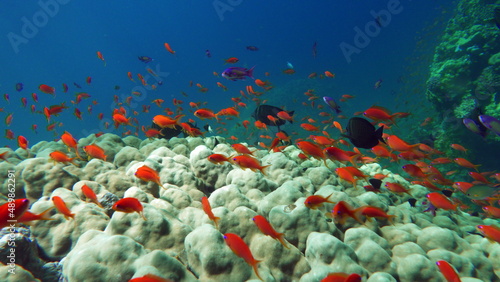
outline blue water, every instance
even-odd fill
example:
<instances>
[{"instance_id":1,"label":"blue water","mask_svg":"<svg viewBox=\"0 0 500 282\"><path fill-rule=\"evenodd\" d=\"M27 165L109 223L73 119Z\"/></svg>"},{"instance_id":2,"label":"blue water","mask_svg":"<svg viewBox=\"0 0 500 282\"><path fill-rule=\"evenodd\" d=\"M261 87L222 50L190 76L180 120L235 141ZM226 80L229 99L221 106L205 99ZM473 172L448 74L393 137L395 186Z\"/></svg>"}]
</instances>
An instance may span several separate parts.
<instances>
[{"instance_id":1,"label":"blue water","mask_svg":"<svg viewBox=\"0 0 500 282\"><path fill-rule=\"evenodd\" d=\"M112 109L117 108L112 96L118 95L122 101L133 91L143 89L135 74L148 75L144 65L136 56L150 56L155 60L147 65L162 74L163 85L154 90L145 90L142 97L134 97L130 106L125 105L128 117L137 110L139 125L149 126L154 115L162 113L162 109L151 103L153 99L161 98L165 100L163 107L173 108L172 98L181 99L188 117L205 124L187 111L189 102L208 101L207 107L216 111L233 105L230 97L238 97L246 85L254 84L251 80L233 82L213 75L214 70L220 74L227 67L222 60L234 56L241 60L236 66L255 67L254 77L270 81L275 88L260 97L275 105L298 111L301 117L309 115L316 118L319 111L300 104L308 98L302 94L312 86L318 95L339 98L343 93L357 96L343 106L347 116L377 103L394 111L412 111L411 107L399 106L403 100L413 104L424 97L425 90L423 86L434 47L454 6L454 1L441 1L440 5L432 1L315 1L311 2L285 1L274 3L266 1L137 1L124 3L120 1L52 1L33 2L1 1L0 42L0 93L10 95L10 103L1 98L1 119L13 112L13 123L7 127L3 120L0 126L0 135L10 128L15 134L27 137L31 145L42 140L54 140L67 129L77 138L101 131L122 134L133 127L104 128L104 121L111 122ZM372 14L388 10L388 4L394 12L389 22L383 22L384 28L376 27L368 43L349 56L343 55L340 44L355 45L356 27L364 30L366 26L376 26ZM60 115L52 118L51 122L63 123L53 131L46 131L47 122L41 113L31 113L30 106L34 103L37 110L63 102L69 107ZM313 72L322 73L326 70L336 73L336 78L307 80L307 76ZM71 104L76 92L87 92L92 96L76 106ZM42 93L37 88L41 83L56 87L56 97ZM248 109L242 109L241 120L249 119L255 105L247 100ZM294 65L296 73L292 75L281 74L289 61ZM200 93L196 86L189 87L190 80L209 88L207 93ZM17 141L2 138L1 146L17 147ZM167 41L176 52L176 56L168 53L162 45ZM82 112L82 120L77 120L73 114L75 106ZM96 51L101 51L106 61L106 65L96 57ZM14 85L19 82L24 83L24 90L17 92ZM379 79L383 80L382 88L374 89L373 84ZM260 49L254 52L246 50L247 45L256 45ZM317 41L317 57L312 57L312 45ZM150 113L142 113L142 105L151 105ZM229 87L227 92L216 86L217 81ZM30 96L34 92L38 94L39 102L35 104ZM28 98L28 106L23 108L20 101L22 97ZM63 82L69 86L68 94L61 91ZM130 81L126 75L129 71L133 73L135 82ZM88 113L87 108L95 100L98 104ZM205 49L211 50L212 58L205 57ZM13 44L12 35L23 41ZM105 118L101 122L96 116L102 112ZM88 75L93 79L89 86L85 81ZM412 96L404 91L417 88ZM43 5L48 5L50 13L43 11ZM32 124L38 125L36 134L32 129ZM417 41L421 41L420 49L416 51ZM423 55L426 59L416 58L415 54ZM77 89L73 83L81 85L83 89ZM228 129L234 128L237 119ZM185 91L189 97L180 94Z\"/></svg>"}]
</instances>

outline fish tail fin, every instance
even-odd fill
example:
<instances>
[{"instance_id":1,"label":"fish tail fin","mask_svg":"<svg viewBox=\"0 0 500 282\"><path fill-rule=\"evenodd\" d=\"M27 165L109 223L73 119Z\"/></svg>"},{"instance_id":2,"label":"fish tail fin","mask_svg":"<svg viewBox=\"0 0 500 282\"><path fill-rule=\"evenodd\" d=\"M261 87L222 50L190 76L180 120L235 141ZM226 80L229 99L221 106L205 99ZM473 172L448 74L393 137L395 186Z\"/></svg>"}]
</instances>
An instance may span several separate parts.
<instances>
[{"instance_id":1,"label":"fish tail fin","mask_svg":"<svg viewBox=\"0 0 500 282\"><path fill-rule=\"evenodd\" d=\"M214 216L213 221L217 230L218 228L219 230L218 223L220 219L220 217L215 217Z\"/></svg>"},{"instance_id":2,"label":"fish tail fin","mask_svg":"<svg viewBox=\"0 0 500 282\"><path fill-rule=\"evenodd\" d=\"M54 220L54 218L52 218L47 214L55 207L53 206L40 213L39 216L39 220Z\"/></svg>"},{"instance_id":3,"label":"fish tail fin","mask_svg":"<svg viewBox=\"0 0 500 282\"><path fill-rule=\"evenodd\" d=\"M266 168L270 166L271 166L271 164L269 165L263 166L259 168L259 169L264 176L268 176L267 175L264 170Z\"/></svg>"},{"instance_id":4,"label":"fish tail fin","mask_svg":"<svg viewBox=\"0 0 500 282\"><path fill-rule=\"evenodd\" d=\"M364 225L364 224L363 220L362 222L360 218L361 214L361 211L363 207L359 207L361 208L354 209L351 213L350 216L354 219L359 223L363 225Z\"/></svg>"},{"instance_id":5,"label":"fish tail fin","mask_svg":"<svg viewBox=\"0 0 500 282\"><path fill-rule=\"evenodd\" d=\"M256 275L260 280L264 281L260 275L258 269L258 263L262 262L259 260L253 259L253 263L252 261L251 265Z\"/></svg>"},{"instance_id":6,"label":"fish tail fin","mask_svg":"<svg viewBox=\"0 0 500 282\"><path fill-rule=\"evenodd\" d=\"M396 218L396 215L389 215L388 214L387 219L393 226L394 224L394 220L392 219Z\"/></svg>"},{"instance_id":7,"label":"fish tail fin","mask_svg":"<svg viewBox=\"0 0 500 282\"><path fill-rule=\"evenodd\" d=\"M248 70L247 72L247 76L248 76L253 79L254 79L253 75L253 71L255 67L254 65L253 67Z\"/></svg>"},{"instance_id":8,"label":"fish tail fin","mask_svg":"<svg viewBox=\"0 0 500 282\"><path fill-rule=\"evenodd\" d=\"M284 237L284 233L278 233L278 237L277 238L278 240L285 248L290 249L289 244Z\"/></svg>"}]
</instances>

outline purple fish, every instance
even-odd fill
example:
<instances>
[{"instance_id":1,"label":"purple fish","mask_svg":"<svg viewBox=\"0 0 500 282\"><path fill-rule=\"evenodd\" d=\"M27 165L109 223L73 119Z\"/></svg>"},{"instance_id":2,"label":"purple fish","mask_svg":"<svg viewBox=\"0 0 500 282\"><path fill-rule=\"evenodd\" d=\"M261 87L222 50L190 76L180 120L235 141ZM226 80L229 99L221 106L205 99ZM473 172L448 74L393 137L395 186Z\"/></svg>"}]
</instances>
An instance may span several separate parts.
<instances>
[{"instance_id":1,"label":"purple fish","mask_svg":"<svg viewBox=\"0 0 500 282\"><path fill-rule=\"evenodd\" d=\"M480 115L479 117L479 121L487 128L494 132L496 135L500 136L500 121L497 119L491 116L485 115Z\"/></svg>"},{"instance_id":2,"label":"purple fish","mask_svg":"<svg viewBox=\"0 0 500 282\"><path fill-rule=\"evenodd\" d=\"M323 100L328 106L338 114L341 112L340 108L333 98L326 96L325 97L324 95Z\"/></svg>"},{"instance_id":3,"label":"purple fish","mask_svg":"<svg viewBox=\"0 0 500 282\"><path fill-rule=\"evenodd\" d=\"M463 119L463 124L464 124L466 128L475 133L483 137L485 137L487 134L487 129L481 124L472 119L466 118Z\"/></svg>"},{"instance_id":4,"label":"purple fish","mask_svg":"<svg viewBox=\"0 0 500 282\"><path fill-rule=\"evenodd\" d=\"M21 91L23 90L23 83L17 83L15 86L16 91L20 92Z\"/></svg>"},{"instance_id":5,"label":"purple fish","mask_svg":"<svg viewBox=\"0 0 500 282\"><path fill-rule=\"evenodd\" d=\"M223 71L222 74L223 77L229 80L235 81L238 80L244 80L247 76L253 79L253 72L254 66L250 69L248 69L240 67L230 67Z\"/></svg>"}]
</instances>

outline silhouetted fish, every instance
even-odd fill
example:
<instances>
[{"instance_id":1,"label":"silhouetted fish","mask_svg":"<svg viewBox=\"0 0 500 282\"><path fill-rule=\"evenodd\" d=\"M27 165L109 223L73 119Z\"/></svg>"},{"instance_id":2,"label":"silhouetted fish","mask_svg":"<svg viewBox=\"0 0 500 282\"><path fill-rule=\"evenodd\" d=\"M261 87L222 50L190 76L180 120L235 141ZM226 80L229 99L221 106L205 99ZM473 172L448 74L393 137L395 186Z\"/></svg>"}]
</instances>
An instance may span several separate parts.
<instances>
[{"instance_id":1,"label":"silhouetted fish","mask_svg":"<svg viewBox=\"0 0 500 282\"><path fill-rule=\"evenodd\" d=\"M177 125L176 124L174 128L169 128L167 127L163 128L163 129L153 122L151 128L156 129L160 131L160 134L157 136L158 138L169 139L176 137L183 132L183 136L185 137L189 136L183 130L181 126ZM193 128L195 128L200 129L194 125L193 124L188 122L188 124Z\"/></svg>"},{"instance_id":2,"label":"silhouetted fish","mask_svg":"<svg viewBox=\"0 0 500 282\"><path fill-rule=\"evenodd\" d=\"M282 109L274 106L266 105L259 105L255 110L253 114L252 115L253 118L260 121L265 124L269 126L278 126L278 127L286 123L286 120L281 119L276 115L280 112L285 110ZM275 123L267 118L268 115L272 116L277 119ZM294 112L295 111L287 111L290 116L293 116Z\"/></svg>"},{"instance_id":3,"label":"silhouetted fish","mask_svg":"<svg viewBox=\"0 0 500 282\"><path fill-rule=\"evenodd\" d=\"M369 183L371 184L374 189L379 190L380 190L380 189L382 182L381 180L373 178L374 179L369 179Z\"/></svg>"},{"instance_id":4,"label":"silhouetted fish","mask_svg":"<svg viewBox=\"0 0 500 282\"><path fill-rule=\"evenodd\" d=\"M346 130L348 134L342 134L342 136L349 138L351 142L354 146L359 148L370 149L377 145L380 141L385 142L382 138L383 130L383 126L382 126L376 130L374 126L367 120L363 118L359 117L354 117L349 120Z\"/></svg>"},{"instance_id":5,"label":"silhouetted fish","mask_svg":"<svg viewBox=\"0 0 500 282\"><path fill-rule=\"evenodd\" d=\"M415 205L417 201L416 199L412 198L411 198L407 200L411 207L415 207Z\"/></svg>"}]
</instances>

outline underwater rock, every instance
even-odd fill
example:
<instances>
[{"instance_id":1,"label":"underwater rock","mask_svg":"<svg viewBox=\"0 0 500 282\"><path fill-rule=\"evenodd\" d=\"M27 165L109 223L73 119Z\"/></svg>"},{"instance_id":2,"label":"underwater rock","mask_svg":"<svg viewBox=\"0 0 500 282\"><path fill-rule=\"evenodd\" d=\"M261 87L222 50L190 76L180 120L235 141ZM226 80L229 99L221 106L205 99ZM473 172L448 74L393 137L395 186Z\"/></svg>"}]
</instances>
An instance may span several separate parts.
<instances>
[{"instance_id":1,"label":"underwater rock","mask_svg":"<svg viewBox=\"0 0 500 282\"><path fill-rule=\"evenodd\" d=\"M176 281L196 281L190 272L175 259L158 250L148 253L143 246L126 236L118 235L109 235L97 230L89 230L80 237L74 248L63 261L63 271L64 277L70 281L83 281L82 278L89 279L93 281L126 281L134 276L137 271L149 265L161 273L161 276Z\"/></svg>"}]
</instances>

